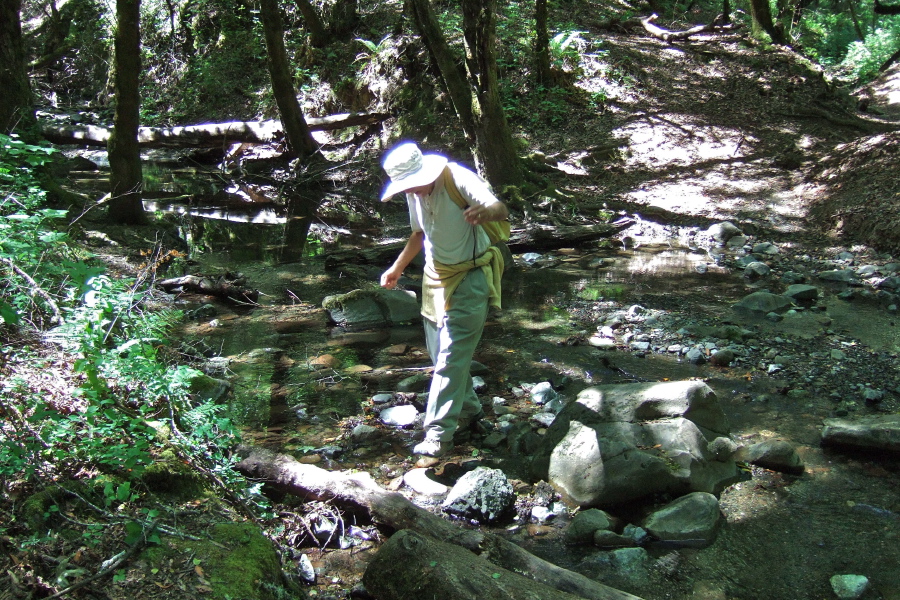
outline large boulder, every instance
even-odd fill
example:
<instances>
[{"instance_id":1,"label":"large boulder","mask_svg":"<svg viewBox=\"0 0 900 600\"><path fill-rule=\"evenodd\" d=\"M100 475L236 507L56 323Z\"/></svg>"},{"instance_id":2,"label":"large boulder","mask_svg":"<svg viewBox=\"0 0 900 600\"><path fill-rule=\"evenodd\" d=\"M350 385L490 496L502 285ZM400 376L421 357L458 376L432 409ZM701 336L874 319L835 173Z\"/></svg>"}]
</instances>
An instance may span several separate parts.
<instances>
[{"instance_id":1,"label":"large boulder","mask_svg":"<svg viewBox=\"0 0 900 600\"><path fill-rule=\"evenodd\" d=\"M376 328L417 321L420 319L420 310L415 293L411 291L378 289L368 290L357 289L345 294L328 296L323 301L323 306L329 313L331 320L344 327L356 329Z\"/></svg>"},{"instance_id":2,"label":"large boulder","mask_svg":"<svg viewBox=\"0 0 900 600\"><path fill-rule=\"evenodd\" d=\"M548 481L571 501L583 507L612 507L657 493L684 494L697 491L718 494L726 486L740 479L740 472L730 455L712 452L710 442L719 437L728 437L728 425L714 392L705 383L698 381L612 385L592 387L581 392L576 400L565 407L547 431L532 460L532 476Z\"/></svg>"}]
</instances>

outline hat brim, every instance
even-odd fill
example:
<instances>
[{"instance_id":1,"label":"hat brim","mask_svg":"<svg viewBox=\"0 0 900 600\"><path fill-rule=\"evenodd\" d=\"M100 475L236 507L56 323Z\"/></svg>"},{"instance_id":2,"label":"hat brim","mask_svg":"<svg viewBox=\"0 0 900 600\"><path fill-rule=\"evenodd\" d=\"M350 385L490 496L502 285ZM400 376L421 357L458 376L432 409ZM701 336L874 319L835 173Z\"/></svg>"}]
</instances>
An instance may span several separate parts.
<instances>
[{"instance_id":1,"label":"hat brim","mask_svg":"<svg viewBox=\"0 0 900 600\"><path fill-rule=\"evenodd\" d=\"M433 154L425 154L423 158L422 168L415 172L399 180L392 180L386 187L381 196L381 201L386 202L394 195L416 187L427 185L435 181L440 175L448 163L448 159L444 156Z\"/></svg>"}]
</instances>

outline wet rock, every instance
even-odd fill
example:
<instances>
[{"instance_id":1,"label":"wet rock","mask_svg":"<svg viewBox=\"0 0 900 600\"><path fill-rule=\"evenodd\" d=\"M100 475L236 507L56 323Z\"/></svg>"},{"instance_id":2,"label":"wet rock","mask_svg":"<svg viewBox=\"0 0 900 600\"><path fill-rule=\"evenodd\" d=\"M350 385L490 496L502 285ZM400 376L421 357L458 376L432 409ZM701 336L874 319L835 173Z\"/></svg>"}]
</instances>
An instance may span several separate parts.
<instances>
[{"instance_id":1,"label":"wet rock","mask_svg":"<svg viewBox=\"0 0 900 600\"><path fill-rule=\"evenodd\" d=\"M699 348L695 347L689 349L685 354L685 359L688 363L696 365L701 365L707 363L707 358L704 352Z\"/></svg>"},{"instance_id":2,"label":"wet rock","mask_svg":"<svg viewBox=\"0 0 900 600\"><path fill-rule=\"evenodd\" d=\"M407 393L412 392L416 392L416 393L425 391L429 385L431 380L427 375L421 374L416 374L401 380L397 385L397 391Z\"/></svg>"},{"instance_id":3,"label":"wet rock","mask_svg":"<svg viewBox=\"0 0 900 600\"><path fill-rule=\"evenodd\" d=\"M851 419L825 419L822 434L822 443L830 445L847 446L872 450L884 450L896 453L900 451L900 413L889 415L876 415Z\"/></svg>"},{"instance_id":4,"label":"wet rock","mask_svg":"<svg viewBox=\"0 0 900 600\"><path fill-rule=\"evenodd\" d=\"M613 531L601 529L594 532L593 539L594 546L607 549L616 548L636 547L637 543L631 538L617 534Z\"/></svg>"},{"instance_id":5,"label":"wet rock","mask_svg":"<svg viewBox=\"0 0 900 600\"><path fill-rule=\"evenodd\" d=\"M731 222L726 221L712 225L704 232L709 236L715 240L718 244L724 244L736 236L742 235L742 231Z\"/></svg>"},{"instance_id":6,"label":"wet rock","mask_svg":"<svg viewBox=\"0 0 900 600\"><path fill-rule=\"evenodd\" d=\"M596 506L609 507L656 493L717 492L740 477L736 465L732 460L720 461L708 450L709 440L728 435L728 425L715 394L707 385L699 381L612 385L588 388L562 410L535 450L532 461L532 476L550 482L573 502L583 507Z\"/></svg>"},{"instance_id":7,"label":"wet rock","mask_svg":"<svg viewBox=\"0 0 900 600\"><path fill-rule=\"evenodd\" d=\"M736 442L728 437L720 436L711 441L708 446L708 449L711 455L715 457L716 460L728 460L737 452L738 446Z\"/></svg>"},{"instance_id":8,"label":"wet rock","mask_svg":"<svg viewBox=\"0 0 900 600\"><path fill-rule=\"evenodd\" d=\"M861 575L847 574L842 575L835 575L830 578L830 582L832 589L837 597L841 600L855 600L862 597L869 588L869 581L867 577Z\"/></svg>"},{"instance_id":9,"label":"wet rock","mask_svg":"<svg viewBox=\"0 0 900 600\"><path fill-rule=\"evenodd\" d=\"M351 432L351 438L359 442L363 442L368 441L377 436L378 432L378 428L361 423L356 425Z\"/></svg>"},{"instance_id":10,"label":"wet rock","mask_svg":"<svg viewBox=\"0 0 900 600\"><path fill-rule=\"evenodd\" d=\"M618 587L644 584L649 576L649 570L652 560L644 548L621 548L610 551L600 551L582 561L578 567L579 572L590 572L592 576Z\"/></svg>"},{"instance_id":11,"label":"wet rock","mask_svg":"<svg viewBox=\"0 0 900 600\"><path fill-rule=\"evenodd\" d=\"M796 301L813 301L817 299L819 295L819 290L814 286L802 284L795 284L788 286L783 295Z\"/></svg>"},{"instance_id":12,"label":"wet rock","mask_svg":"<svg viewBox=\"0 0 900 600\"><path fill-rule=\"evenodd\" d=\"M665 542L679 542L691 547L705 547L711 544L714 540L722 521L722 517L717 498L712 493L696 492L681 497L653 513L643 522L643 526L651 536Z\"/></svg>"},{"instance_id":13,"label":"wet rock","mask_svg":"<svg viewBox=\"0 0 900 600\"><path fill-rule=\"evenodd\" d=\"M530 390L530 395L533 402L538 405L543 405L557 398L558 395L549 381L545 381L537 384Z\"/></svg>"},{"instance_id":14,"label":"wet rock","mask_svg":"<svg viewBox=\"0 0 900 600\"><path fill-rule=\"evenodd\" d=\"M307 554L302 554L297 562L297 572L300 578L307 583L314 584L316 580L316 575L315 570Z\"/></svg>"},{"instance_id":15,"label":"wet rock","mask_svg":"<svg viewBox=\"0 0 900 600\"><path fill-rule=\"evenodd\" d=\"M487 385L482 377L478 376L473 376L472 378L473 390L477 393L483 393L487 389Z\"/></svg>"},{"instance_id":16,"label":"wet rock","mask_svg":"<svg viewBox=\"0 0 900 600\"><path fill-rule=\"evenodd\" d=\"M382 422L387 425L400 428L405 428L410 427L415 423L419 413L417 409L411 405L401 405L387 408L381 411L379 417Z\"/></svg>"},{"instance_id":17,"label":"wet rock","mask_svg":"<svg viewBox=\"0 0 900 600\"><path fill-rule=\"evenodd\" d=\"M746 278L753 280L759 279L767 276L771 272L771 268L763 262L755 261L745 265L743 275Z\"/></svg>"},{"instance_id":18,"label":"wet rock","mask_svg":"<svg viewBox=\"0 0 900 600\"><path fill-rule=\"evenodd\" d=\"M497 521L511 509L515 501L515 493L512 485L501 470L479 467L462 476L450 491L442 506L447 513L469 519L473 519L481 523L491 523Z\"/></svg>"},{"instance_id":19,"label":"wet rock","mask_svg":"<svg viewBox=\"0 0 900 600\"><path fill-rule=\"evenodd\" d=\"M746 461L764 468L788 473L799 474L804 471L804 466L802 461L793 445L784 440L767 440L750 446L742 451Z\"/></svg>"},{"instance_id":20,"label":"wet rock","mask_svg":"<svg viewBox=\"0 0 900 600\"><path fill-rule=\"evenodd\" d=\"M729 349L722 349L713 353L710 358L710 363L715 366L720 366L725 367L730 365L735 359L735 353Z\"/></svg>"},{"instance_id":21,"label":"wet rock","mask_svg":"<svg viewBox=\"0 0 900 600\"><path fill-rule=\"evenodd\" d=\"M760 291L746 296L733 306L734 308L762 314L771 313L783 313L793 306L792 302L786 297L768 292Z\"/></svg>"},{"instance_id":22,"label":"wet rock","mask_svg":"<svg viewBox=\"0 0 900 600\"><path fill-rule=\"evenodd\" d=\"M393 399L393 394L387 393L381 393L373 396L372 400L374 404L383 404L389 402Z\"/></svg>"},{"instance_id":23,"label":"wet rock","mask_svg":"<svg viewBox=\"0 0 900 600\"><path fill-rule=\"evenodd\" d=\"M780 252L779 248L775 245L771 243L767 242L760 242L762 243L755 244L752 249L752 253L755 255L772 255L779 254Z\"/></svg>"},{"instance_id":24,"label":"wet rock","mask_svg":"<svg viewBox=\"0 0 900 600\"><path fill-rule=\"evenodd\" d=\"M403 480L404 484L417 493L422 495L431 497L442 496L448 492L450 488L446 485L440 482L435 479L433 469L423 468L416 468L406 472L403 476Z\"/></svg>"},{"instance_id":25,"label":"wet rock","mask_svg":"<svg viewBox=\"0 0 900 600\"><path fill-rule=\"evenodd\" d=\"M489 434L482 440L481 445L485 448L496 448L500 446L506 439L506 434L499 431L496 431Z\"/></svg>"},{"instance_id":26,"label":"wet rock","mask_svg":"<svg viewBox=\"0 0 900 600\"><path fill-rule=\"evenodd\" d=\"M802 274L797 272L791 271L787 271L782 274L781 279L782 282L789 285L801 284L806 282L806 277Z\"/></svg>"},{"instance_id":27,"label":"wet rock","mask_svg":"<svg viewBox=\"0 0 900 600\"><path fill-rule=\"evenodd\" d=\"M875 287L878 289L882 289L887 290L896 291L900 292L900 277L894 276L890 276L892 277L887 277L878 282Z\"/></svg>"},{"instance_id":28,"label":"wet rock","mask_svg":"<svg viewBox=\"0 0 900 600\"><path fill-rule=\"evenodd\" d=\"M592 508L585 510L579 511L572 519L565 532L564 538L567 543L572 544L588 544L593 543L595 533L600 530L609 530L613 522L613 518L603 510Z\"/></svg>"},{"instance_id":29,"label":"wet rock","mask_svg":"<svg viewBox=\"0 0 900 600\"><path fill-rule=\"evenodd\" d=\"M845 269L846 270L833 270L820 272L817 276L820 280L835 282L852 284L858 282L858 279L854 271Z\"/></svg>"}]
</instances>

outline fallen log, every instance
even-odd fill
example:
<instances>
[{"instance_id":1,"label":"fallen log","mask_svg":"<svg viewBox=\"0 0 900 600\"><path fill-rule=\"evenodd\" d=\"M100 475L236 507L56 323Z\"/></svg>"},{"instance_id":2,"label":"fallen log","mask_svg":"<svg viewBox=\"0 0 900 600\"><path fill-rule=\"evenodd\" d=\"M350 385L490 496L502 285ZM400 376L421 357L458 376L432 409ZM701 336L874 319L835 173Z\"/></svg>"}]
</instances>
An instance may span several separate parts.
<instances>
[{"instance_id":1,"label":"fallen log","mask_svg":"<svg viewBox=\"0 0 900 600\"><path fill-rule=\"evenodd\" d=\"M197 148L224 147L234 143L271 143L283 139L284 133L280 120L257 121L244 121L172 127L140 127L138 135L138 143L140 148ZM55 144L75 144L106 147L111 133L111 128L94 125L78 125L64 126L44 124L41 131L44 138ZM363 125L371 125L388 119L391 115L383 113L348 113L318 118L307 118L307 124L312 131L325 131Z\"/></svg>"},{"instance_id":2,"label":"fallen log","mask_svg":"<svg viewBox=\"0 0 900 600\"><path fill-rule=\"evenodd\" d=\"M645 18L640 19L641 24L650 35L664 41L686 40L692 36L700 33L712 31L726 27L723 23L724 15L718 15L710 24L700 25L681 31L673 31L667 30L658 26L653 23L658 17L655 13Z\"/></svg>"},{"instance_id":3,"label":"fallen log","mask_svg":"<svg viewBox=\"0 0 900 600\"><path fill-rule=\"evenodd\" d=\"M169 293L176 293L189 292L210 295L243 303L257 303L259 296L259 291L242 287L234 283L223 280L218 280L192 275L185 276L158 281L157 284L160 288Z\"/></svg>"},{"instance_id":4,"label":"fallen log","mask_svg":"<svg viewBox=\"0 0 900 600\"><path fill-rule=\"evenodd\" d=\"M444 600L577 600L579 596L557 590L492 564L457 546L428 538L409 530L403 530L393 535L380 549L364 571L363 583L367 592L382 600L407 600L411 598L440 598Z\"/></svg>"},{"instance_id":5,"label":"fallen log","mask_svg":"<svg viewBox=\"0 0 900 600\"><path fill-rule=\"evenodd\" d=\"M415 505L399 493L385 491L366 473L353 473L331 472L312 465L301 464L289 456L277 454L260 448L243 447L238 451L242 460L235 465L236 470L248 478L268 484L281 491L309 500L331 501L335 505L358 514L366 514L376 523L396 531L408 529L426 537L459 546L498 566L560 591L591 600L640 600L639 598L550 563L496 535L462 528Z\"/></svg>"},{"instance_id":6,"label":"fallen log","mask_svg":"<svg viewBox=\"0 0 900 600\"><path fill-rule=\"evenodd\" d=\"M566 226L534 225L527 228L512 230L510 239L506 244L511 252L519 253L550 250L566 247L570 247L608 237L633 224L634 220L627 218L608 224ZM364 249L352 249L340 251L333 251L326 257L325 268L334 269L347 264L380 264L387 265L394 260L405 245L405 241L398 241Z\"/></svg>"}]
</instances>

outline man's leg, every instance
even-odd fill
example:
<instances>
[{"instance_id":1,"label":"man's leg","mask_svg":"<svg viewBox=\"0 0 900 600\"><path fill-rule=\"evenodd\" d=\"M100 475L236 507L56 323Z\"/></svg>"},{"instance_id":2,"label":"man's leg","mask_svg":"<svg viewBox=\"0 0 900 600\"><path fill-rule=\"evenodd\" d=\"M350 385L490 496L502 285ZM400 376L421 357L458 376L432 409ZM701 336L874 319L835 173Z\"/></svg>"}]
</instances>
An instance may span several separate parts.
<instances>
[{"instance_id":1,"label":"man's leg","mask_svg":"<svg viewBox=\"0 0 900 600\"><path fill-rule=\"evenodd\" d=\"M425 423L426 439L435 439L445 442L451 442L460 416L471 417L480 413L481 406L473 389L470 372L471 362L481 337L487 314L488 289L484 274L479 268L469 273L451 297L451 307L442 323L425 322L426 342L434 364L434 368L427 406Z\"/></svg>"}]
</instances>

